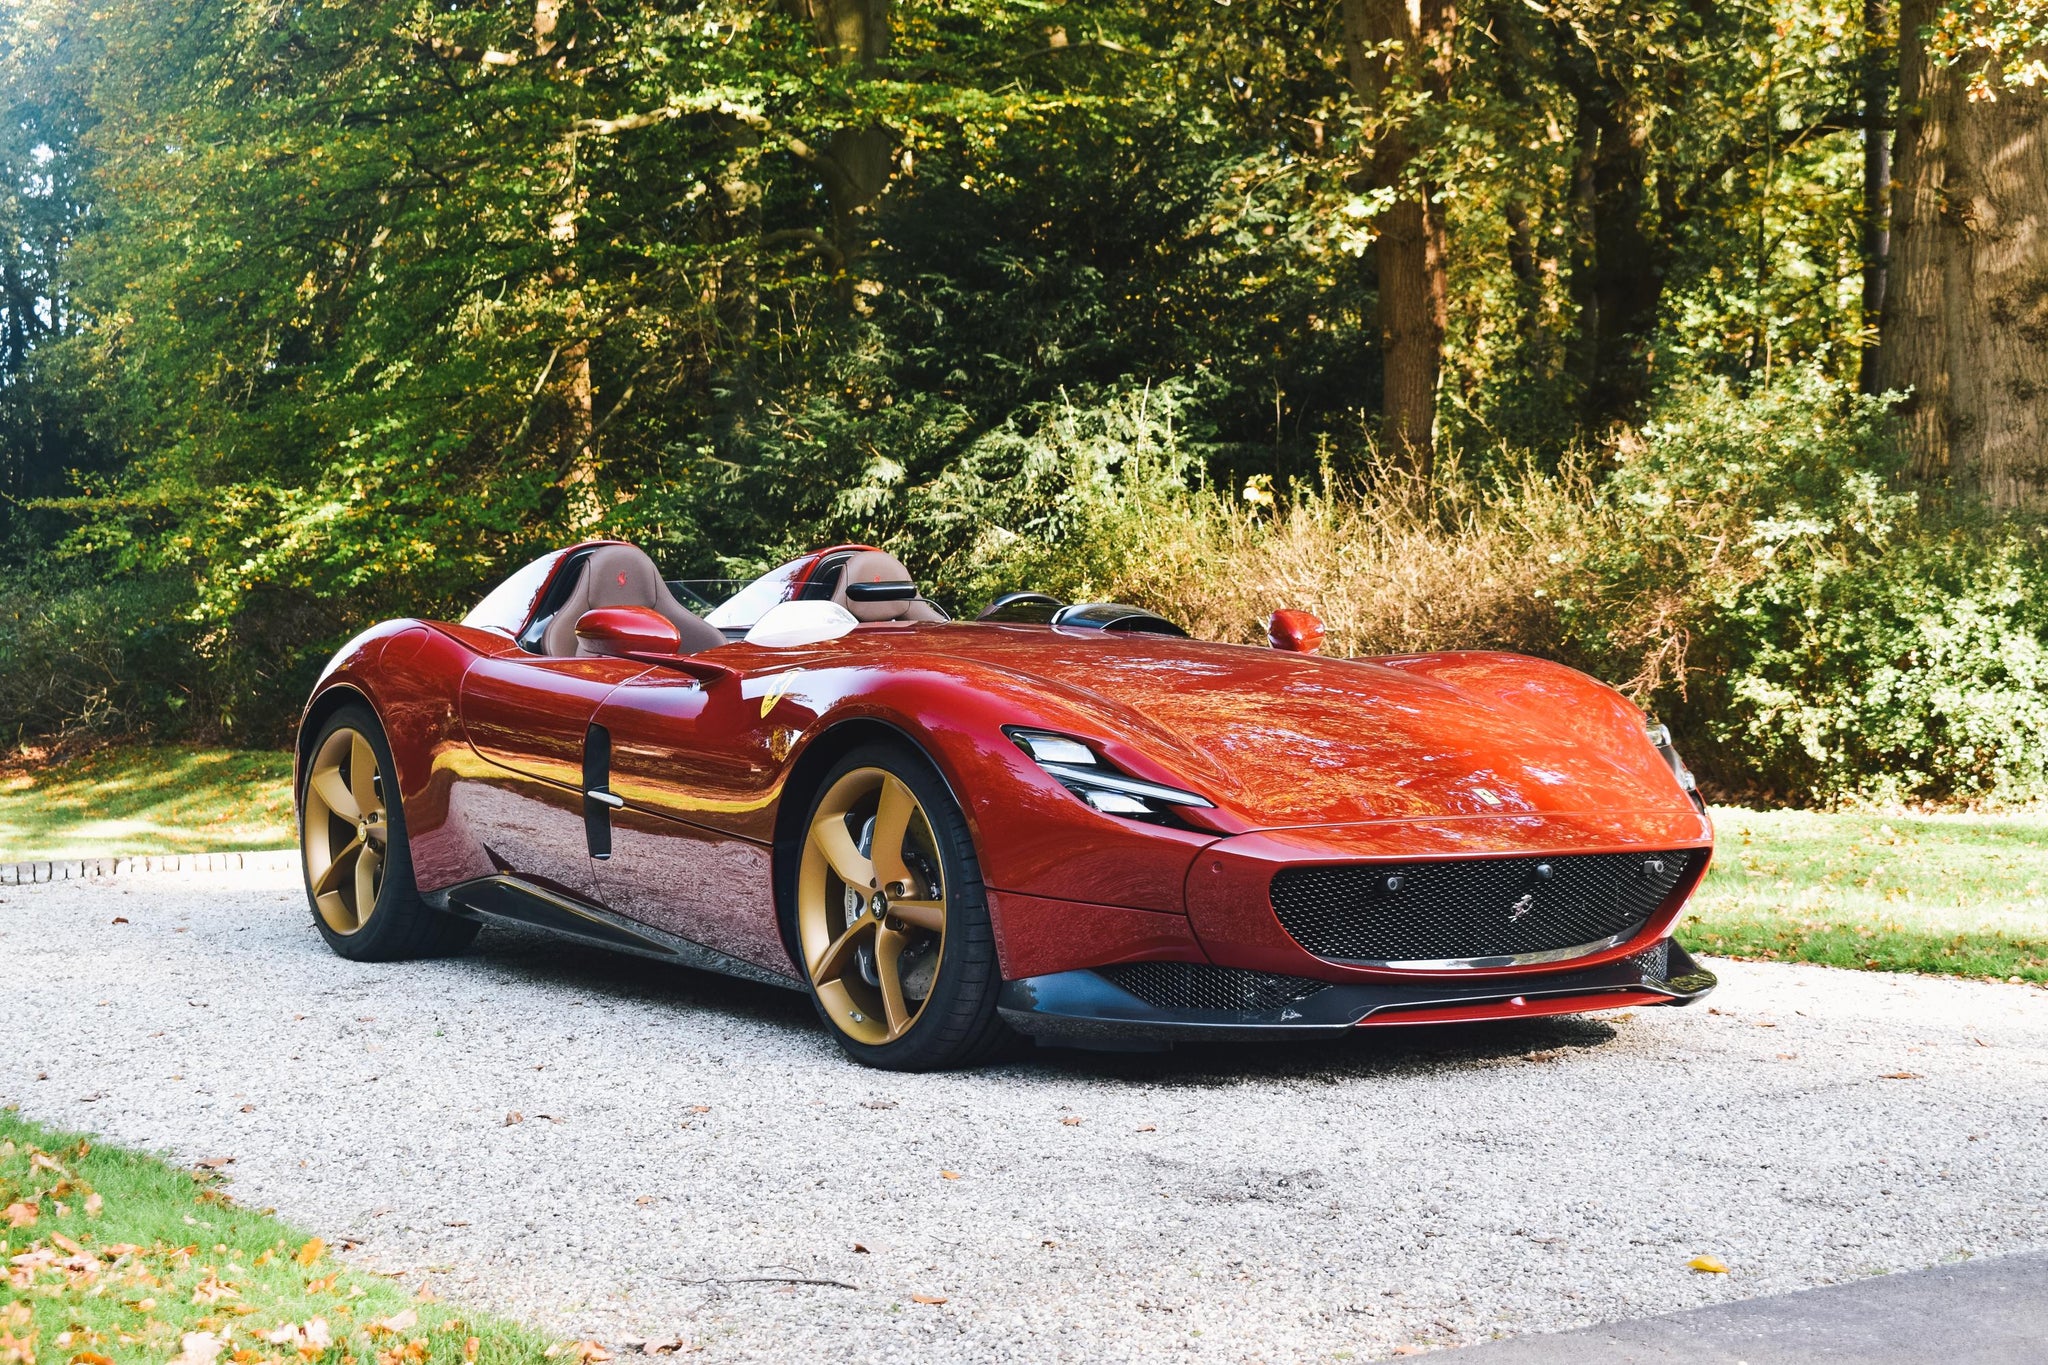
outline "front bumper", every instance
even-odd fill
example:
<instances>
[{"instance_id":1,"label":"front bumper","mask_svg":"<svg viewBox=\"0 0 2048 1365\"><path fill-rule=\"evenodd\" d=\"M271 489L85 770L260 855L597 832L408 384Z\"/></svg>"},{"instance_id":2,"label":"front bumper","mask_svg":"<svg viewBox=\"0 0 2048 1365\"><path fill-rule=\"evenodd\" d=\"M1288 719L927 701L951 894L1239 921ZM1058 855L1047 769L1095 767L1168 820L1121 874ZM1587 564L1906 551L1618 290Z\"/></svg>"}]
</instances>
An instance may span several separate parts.
<instances>
[{"instance_id":1,"label":"front bumper","mask_svg":"<svg viewBox=\"0 0 2048 1365\"><path fill-rule=\"evenodd\" d=\"M1148 1001L1095 970L1074 970L1010 981L1004 984L997 1008L1006 1022L1021 1033L1051 1040L1082 1042L1131 1039L1246 1040L1344 1033L1356 1027L1535 1017L1647 1005L1687 1005L1709 993L1718 981L1673 940L1666 954L1641 954L1576 971L1484 976L1465 981L1438 978L1410 983L1344 983L1322 986L1304 998L1262 1009L1190 1008Z\"/></svg>"}]
</instances>

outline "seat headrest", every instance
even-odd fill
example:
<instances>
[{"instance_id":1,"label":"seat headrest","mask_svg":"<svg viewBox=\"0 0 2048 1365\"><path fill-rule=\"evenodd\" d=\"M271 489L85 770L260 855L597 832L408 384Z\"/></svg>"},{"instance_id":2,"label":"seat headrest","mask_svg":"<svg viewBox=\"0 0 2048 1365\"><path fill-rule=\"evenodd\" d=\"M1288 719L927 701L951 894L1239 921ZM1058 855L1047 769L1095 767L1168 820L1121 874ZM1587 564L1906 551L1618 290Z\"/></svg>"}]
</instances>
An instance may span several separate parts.
<instances>
[{"instance_id":1,"label":"seat headrest","mask_svg":"<svg viewBox=\"0 0 2048 1365\"><path fill-rule=\"evenodd\" d=\"M547 626L542 641L542 653L560 658L578 653L575 625L585 611L615 606L644 606L656 610L679 628L682 653L695 653L725 643L724 635L675 601L652 558L636 546L610 543L595 548L581 566L580 578L566 602Z\"/></svg>"},{"instance_id":2,"label":"seat headrest","mask_svg":"<svg viewBox=\"0 0 2048 1365\"><path fill-rule=\"evenodd\" d=\"M870 622L902 619L909 615L918 595L909 571L896 557L878 549L857 552L847 560L832 598L850 611L859 621ZM910 588L910 592L899 595L882 593L855 595L849 589L868 585L887 585Z\"/></svg>"}]
</instances>

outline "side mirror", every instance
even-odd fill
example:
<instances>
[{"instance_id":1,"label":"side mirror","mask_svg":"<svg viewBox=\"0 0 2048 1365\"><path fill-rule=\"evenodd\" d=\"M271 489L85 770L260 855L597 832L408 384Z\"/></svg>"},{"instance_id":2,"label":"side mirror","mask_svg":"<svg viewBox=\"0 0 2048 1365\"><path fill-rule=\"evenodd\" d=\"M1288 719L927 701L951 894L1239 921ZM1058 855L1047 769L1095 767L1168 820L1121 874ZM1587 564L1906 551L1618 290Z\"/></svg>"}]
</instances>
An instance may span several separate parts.
<instances>
[{"instance_id":1,"label":"side mirror","mask_svg":"<svg viewBox=\"0 0 2048 1365\"><path fill-rule=\"evenodd\" d=\"M591 609L585 612L576 622L577 654L588 656L625 657L637 654L677 655L681 643L679 629L659 612L647 607L621 606Z\"/></svg>"},{"instance_id":2,"label":"side mirror","mask_svg":"<svg viewBox=\"0 0 2048 1365\"><path fill-rule=\"evenodd\" d=\"M1312 613L1299 610L1283 609L1272 613L1267 626L1269 642L1275 649L1306 654L1318 654L1325 638L1325 629L1321 619Z\"/></svg>"}]
</instances>

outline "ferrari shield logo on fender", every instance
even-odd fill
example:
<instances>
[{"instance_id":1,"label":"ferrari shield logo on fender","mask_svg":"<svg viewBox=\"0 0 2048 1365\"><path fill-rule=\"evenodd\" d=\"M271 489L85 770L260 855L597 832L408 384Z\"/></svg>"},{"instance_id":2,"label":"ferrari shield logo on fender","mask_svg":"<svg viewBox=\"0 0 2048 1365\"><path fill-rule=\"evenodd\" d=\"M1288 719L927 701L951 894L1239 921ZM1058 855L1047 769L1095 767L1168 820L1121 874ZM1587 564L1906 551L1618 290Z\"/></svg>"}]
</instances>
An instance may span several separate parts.
<instances>
[{"instance_id":1,"label":"ferrari shield logo on fender","mask_svg":"<svg viewBox=\"0 0 2048 1365\"><path fill-rule=\"evenodd\" d=\"M801 675L802 669L793 669L766 680L767 686L760 699L760 714L763 719L767 718L776 706L789 692Z\"/></svg>"},{"instance_id":2,"label":"ferrari shield logo on fender","mask_svg":"<svg viewBox=\"0 0 2048 1365\"><path fill-rule=\"evenodd\" d=\"M1523 895L1508 912L1507 919L1510 923L1516 922L1527 914L1533 907L1533 891Z\"/></svg>"}]
</instances>

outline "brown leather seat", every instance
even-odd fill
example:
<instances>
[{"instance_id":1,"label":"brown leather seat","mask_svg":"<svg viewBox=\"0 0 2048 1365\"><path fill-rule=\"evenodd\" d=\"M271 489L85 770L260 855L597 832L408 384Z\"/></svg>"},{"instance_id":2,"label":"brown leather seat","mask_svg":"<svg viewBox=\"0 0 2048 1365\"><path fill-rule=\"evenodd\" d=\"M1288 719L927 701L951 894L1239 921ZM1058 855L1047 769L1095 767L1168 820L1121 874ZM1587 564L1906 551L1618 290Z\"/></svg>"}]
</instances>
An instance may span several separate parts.
<instances>
[{"instance_id":1,"label":"brown leather seat","mask_svg":"<svg viewBox=\"0 0 2048 1365\"><path fill-rule=\"evenodd\" d=\"M633 606L652 608L674 624L680 635L679 653L692 654L728 643L723 633L680 605L668 589L654 561L638 547L622 544L598 546L583 562L580 575L569 596L544 629L540 651L547 656L566 657L579 653L575 626L585 612L602 607Z\"/></svg>"},{"instance_id":2,"label":"brown leather seat","mask_svg":"<svg viewBox=\"0 0 2048 1365\"><path fill-rule=\"evenodd\" d=\"M914 621L943 621L950 618L920 596L906 567L894 556L878 549L857 552L845 564L831 598L864 623L899 620ZM859 585L885 585L909 589L905 595L879 600L862 600L858 593L849 594L849 588Z\"/></svg>"}]
</instances>

